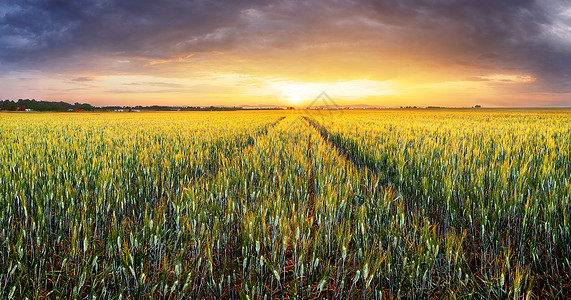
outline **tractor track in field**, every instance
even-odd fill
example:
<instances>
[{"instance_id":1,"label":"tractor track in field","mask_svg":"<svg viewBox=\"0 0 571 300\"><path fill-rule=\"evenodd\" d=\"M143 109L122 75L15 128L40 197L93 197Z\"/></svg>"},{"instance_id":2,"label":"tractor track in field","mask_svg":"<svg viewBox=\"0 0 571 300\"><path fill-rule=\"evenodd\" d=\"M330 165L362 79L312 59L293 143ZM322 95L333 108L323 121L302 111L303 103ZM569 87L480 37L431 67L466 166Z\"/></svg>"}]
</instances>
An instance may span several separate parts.
<instances>
[{"instance_id":1,"label":"tractor track in field","mask_svg":"<svg viewBox=\"0 0 571 300\"><path fill-rule=\"evenodd\" d=\"M362 150L355 140L343 138L340 134L332 132L316 121L306 116L302 116L304 120L319 133L324 142L336 151L338 155L353 165L359 170L364 172L370 177L377 177L378 181L378 189L393 185L394 182L398 175L397 167L395 165L388 162L388 157L381 157L380 159L369 154Z\"/></svg>"},{"instance_id":2,"label":"tractor track in field","mask_svg":"<svg viewBox=\"0 0 571 300\"><path fill-rule=\"evenodd\" d=\"M319 133L321 137L326 143L328 145L336 151L340 157L344 158L347 161L354 165L357 169L366 171L370 175L373 173L378 173L378 167L374 163L372 157L367 156L362 153L357 149L357 145L353 144L348 145L340 142L341 138L337 136L332 134L324 127L312 119L306 116L303 116L303 119L307 122L309 126L313 128ZM361 155L350 155L355 153L359 153Z\"/></svg>"},{"instance_id":3,"label":"tractor track in field","mask_svg":"<svg viewBox=\"0 0 571 300\"><path fill-rule=\"evenodd\" d=\"M221 158L219 153L212 150L205 162L206 167L204 171L200 171L192 174L190 179L183 185L178 187L184 189L194 186L200 182L214 178L219 171L221 166ZM267 134L269 130L270 130L280 123L286 117L284 116L262 126L254 133L250 135L245 143L236 147L224 155L227 157L240 155L244 150L254 145L259 137ZM159 179L158 185L159 189L163 191L161 197L169 198L169 191L164 187L161 179Z\"/></svg>"},{"instance_id":4,"label":"tractor track in field","mask_svg":"<svg viewBox=\"0 0 571 300\"><path fill-rule=\"evenodd\" d=\"M265 135L273 128L279 124L286 117L281 117L276 120L263 126L254 133L248 137L247 142L241 145L235 147L230 152L225 154L225 157L238 156L242 153L247 149L255 145L257 141L257 139ZM207 170L197 175L191 180L187 186L192 186L198 184L199 182L212 179L216 177L220 170L222 159L217 152L211 152L206 163L208 165Z\"/></svg>"},{"instance_id":5,"label":"tractor track in field","mask_svg":"<svg viewBox=\"0 0 571 300\"><path fill-rule=\"evenodd\" d=\"M393 185L398 174L396 167L392 166L383 160L379 161L369 154L360 149L356 142L342 138L339 134L329 132L326 128L311 118L304 116L304 118L310 126L314 128L320 134L324 141L338 153L338 155L353 165L359 170L364 171L371 178L378 178L378 184L377 189L394 186ZM414 210L419 208L414 208L417 203L417 196L406 190L397 190L403 197L405 208Z\"/></svg>"},{"instance_id":6,"label":"tractor track in field","mask_svg":"<svg viewBox=\"0 0 571 300\"><path fill-rule=\"evenodd\" d=\"M342 144L339 137L333 137L328 130L312 119L306 116L302 116L309 127L315 129L319 134L320 138L324 141L326 145L333 149L337 153L339 157L343 159L353 166L358 170L363 171L368 175L369 180L377 175L376 168L372 164L362 159L357 159L357 157L364 157L361 155L358 156L350 154L354 154L356 149L352 149ZM313 218L312 231L320 229L319 228L316 215L316 203L318 191L315 174L315 168L312 156L313 153L310 133L307 147L307 151L309 159L309 164L308 168L309 180L308 189L310 193L308 206L309 208L307 218ZM382 187L378 186L379 190Z\"/></svg>"},{"instance_id":7,"label":"tractor track in field","mask_svg":"<svg viewBox=\"0 0 571 300\"><path fill-rule=\"evenodd\" d=\"M226 155L227 157L232 156L237 156L241 153L246 149L253 146L256 142L258 138L262 136L267 134L269 130L270 130L280 123L286 117L281 117L276 120L263 126L250 136L245 144L235 147L235 149ZM214 152L210 154L207 164L210 165L209 166L207 171L200 175L196 177L195 183L201 180L215 176L219 172L220 164L220 160L218 152Z\"/></svg>"}]
</instances>

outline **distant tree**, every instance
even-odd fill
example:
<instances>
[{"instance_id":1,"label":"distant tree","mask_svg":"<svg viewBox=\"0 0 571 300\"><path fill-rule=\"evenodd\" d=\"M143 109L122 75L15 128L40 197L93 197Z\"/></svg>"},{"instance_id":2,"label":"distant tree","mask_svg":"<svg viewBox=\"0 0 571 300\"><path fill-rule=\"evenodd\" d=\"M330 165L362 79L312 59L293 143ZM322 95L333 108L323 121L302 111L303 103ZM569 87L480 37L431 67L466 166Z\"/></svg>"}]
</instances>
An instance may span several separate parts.
<instances>
[{"instance_id":1,"label":"distant tree","mask_svg":"<svg viewBox=\"0 0 571 300\"><path fill-rule=\"evenodd\" d=\"M18 107L18 106L14 101L8 100L6 100L2 102L2 106L1 108L2 110L15 111Z\"/></svg>"},{"instance_id":2,"label":"distant tree","mask_svg":"<svg viewBox=\"0 0 571 300\"><path fill-rule=\"evenodd\" d=\"M0 101L0 109L3 110L16 111L19 107L23 107L37 111L64 111L80 109L83 111L91 111L95 108L89 104L81 104L77 102L73 105L62 101L58 102L44 101L40 101L33 99L19 99L15 102L10 100Z\"/></svg>"}]
</instances>

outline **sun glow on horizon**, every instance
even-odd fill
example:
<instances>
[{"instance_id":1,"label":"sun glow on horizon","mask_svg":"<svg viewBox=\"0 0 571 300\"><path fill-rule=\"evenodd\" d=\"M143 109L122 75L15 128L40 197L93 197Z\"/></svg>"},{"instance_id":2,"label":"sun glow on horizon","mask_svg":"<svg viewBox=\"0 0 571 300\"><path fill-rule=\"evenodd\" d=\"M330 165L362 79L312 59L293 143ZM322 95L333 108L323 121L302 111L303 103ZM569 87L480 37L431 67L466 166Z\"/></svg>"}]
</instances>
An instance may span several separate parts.
<instances>
[{"instance_id":1,"label":"sun glow on horizon","mask_svg":"<svg viewBox=\"0 0 571 300\"><path fill-rule=\"evenodd\" d=\"M114 105L159 105L167 101L171 105L197 105L201 106L216 105L238 106L243 105L267 105L300 106L310 105L322 92L326 92L337 105L348 106L360 104L394 107L406 105L427 106L459 106L459 102L469 106L477 104L488 106L509 106L509 102L491 102L484 100L503 95L500 90L518 85L534 83L536 79L533 75L524 73L494 73L482 74L450 80L419 74L413 77L403 77L386 80L364 79L342 80L310 80L313 78L282 77L220 72L210 72L196 73L191 76L169 76L158 74L145 74L129 75L125 74L109 75L83 74L79 77L52 76L36 70L10 74L4 77L4 82L11 87L4 92L26 88L41 91L41 95L29 97L54 101L76 101L77 92L81 91L83 98L78 102L87 102L97 106ZM546 95L529 94L526 98L520 97L522 105L535 101L539 98L550 100Z\"/></svg>"},{"instance_id":2,"label":"sun glow on horizon","mask_svg":"<svg viewBox=\"0 0 571 300\"><path fill-rule=\"evenodd\" d=\"M330 96L340 100L348 101L357 100L373 96L380 96L395 95L399 93L396 82L382 81L377 81L365 79L359 80L332 82L304 82L280 79L270 79L264 81L258 86L252 88L249 93L261 95L270 95L277 96L279 100L292 104L306 104L311 102L319 95L323 92L327 92Z\"/></svg>"}]
</instances>

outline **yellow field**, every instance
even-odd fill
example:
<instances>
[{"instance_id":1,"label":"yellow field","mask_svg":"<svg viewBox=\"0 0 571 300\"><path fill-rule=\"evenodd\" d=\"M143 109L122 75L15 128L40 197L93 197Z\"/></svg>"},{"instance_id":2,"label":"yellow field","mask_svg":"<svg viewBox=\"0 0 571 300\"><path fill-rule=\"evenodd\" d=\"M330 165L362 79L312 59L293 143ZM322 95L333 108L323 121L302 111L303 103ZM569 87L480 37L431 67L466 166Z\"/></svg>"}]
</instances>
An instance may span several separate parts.
<instances>
[{"instance_id":1,"label":"yellow field","mask_svg":"<svg viewBox=\"0 0 571 300\"><path fill-rule=\"evenodd\" d=\"M497 110L387 110L379 111L271 111L139 113L0 113L0 241L5 250L0 253L0 298L170 297L175 298L293 298L476 297L480 298L533 297L560 297L570 294L571 284L571 110L519 111Z\"/></svg>"}]
</instances>

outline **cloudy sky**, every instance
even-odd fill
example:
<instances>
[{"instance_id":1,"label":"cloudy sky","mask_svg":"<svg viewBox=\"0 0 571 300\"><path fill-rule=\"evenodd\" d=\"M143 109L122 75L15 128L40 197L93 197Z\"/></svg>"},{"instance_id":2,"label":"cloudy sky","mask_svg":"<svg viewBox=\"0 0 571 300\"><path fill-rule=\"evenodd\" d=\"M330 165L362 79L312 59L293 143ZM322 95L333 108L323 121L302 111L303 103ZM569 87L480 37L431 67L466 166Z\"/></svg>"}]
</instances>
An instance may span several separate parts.
<instances>
[{"instance_id":1,"label":"cloudy sky","mask_svg":"<svg viewBox=\"0 0 571 300\"><path fill-rule=\"evenodd\" d=\"M490 106L571 106L571 2L567 0L285 0L278 1L236 0L1 0L0 5L0 99L27 98L87 102L97 105L174 105L303 104L311 101L324 90L338 104L471 106L475 104Z\"/></svg>"}]
</instances>

